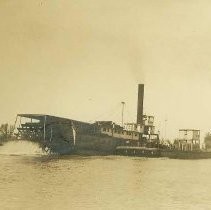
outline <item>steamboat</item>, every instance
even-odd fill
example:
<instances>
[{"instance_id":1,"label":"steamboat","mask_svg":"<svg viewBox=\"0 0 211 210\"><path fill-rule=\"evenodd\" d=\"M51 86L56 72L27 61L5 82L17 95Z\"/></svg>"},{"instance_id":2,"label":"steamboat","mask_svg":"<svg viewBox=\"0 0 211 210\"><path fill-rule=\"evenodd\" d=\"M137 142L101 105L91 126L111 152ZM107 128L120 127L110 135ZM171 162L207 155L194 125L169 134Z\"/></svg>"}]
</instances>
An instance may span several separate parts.
<instances>
[{"instance_id":1,"label":"steamboat","mask_svg":"<svg viewBox=\"0 0 211 210\"><path fill-rule=\"evenodd\" d=\"M17 139L27 140L37 142L44 150L48 150L53 153L64 154L101 155L112 155L116 154L125 155L130 155L131 150L135 155L142 156L146 156L155 157L159 156L160 152L158 148L159 144L159 135L155 133L154 116L143 115L144 84L138 84L138 91L137 123L126 123L121 125L121 126L111 121L97 121L94 123L88 123L75 120L48 115L38 114L18 114L15 123L16 130L15 135Z\"/></svg>"},{"instance_id":2,"label":"steamboat","mask_svg":"<svg viewBox=\"0 0 211 210\"><path fill-rule=\"evenodd\" d=\"M15 138L17 141L18 139L37 142L42 149L51 153L62 154L95 155L121 155L147 157L163 157L181 159L198 159L211 158L211 150L200 150L200 130L192 129L181 129L180 132L184 136L175 140L173 144L167 145L160 142L159 135L155 130L154 121L154 116L147 115L143 114L144 88L144 84L138 84L137 122L135 123L126 123L119 125L111 121L97 121L94 123L90 123L79 121L72 119L58 117L49 115L39 114L18 114L15 123L16 132L14 132ZM122 112L123 116L124 102L122 102L123 107Z\"/></svg>"}]
</instances>

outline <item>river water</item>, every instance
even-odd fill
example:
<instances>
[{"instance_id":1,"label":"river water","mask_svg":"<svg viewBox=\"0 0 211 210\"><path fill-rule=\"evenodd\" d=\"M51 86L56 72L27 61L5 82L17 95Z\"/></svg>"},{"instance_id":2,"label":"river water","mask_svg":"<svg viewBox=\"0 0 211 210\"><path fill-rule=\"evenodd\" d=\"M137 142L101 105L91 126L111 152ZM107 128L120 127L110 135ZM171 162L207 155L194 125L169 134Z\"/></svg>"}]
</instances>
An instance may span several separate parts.
<instances>
[{"instance_id":1,"label":"river water","mask_svg":"<svg viewBox=\"0 0 211 210\"><path fill-rule=\"evenodd\" d=\"M123 209L163 209L177 209L192 210L211 209L211 160L181 160L159 159L114 156L102 157L58 156L51 156L44 154L34 145L15 145L11 143L10 145L1 146L0 151L0 209L16 209L20 210L29 209L72 209L90 209L94 210Z\"/></svg>"}]
</instances>

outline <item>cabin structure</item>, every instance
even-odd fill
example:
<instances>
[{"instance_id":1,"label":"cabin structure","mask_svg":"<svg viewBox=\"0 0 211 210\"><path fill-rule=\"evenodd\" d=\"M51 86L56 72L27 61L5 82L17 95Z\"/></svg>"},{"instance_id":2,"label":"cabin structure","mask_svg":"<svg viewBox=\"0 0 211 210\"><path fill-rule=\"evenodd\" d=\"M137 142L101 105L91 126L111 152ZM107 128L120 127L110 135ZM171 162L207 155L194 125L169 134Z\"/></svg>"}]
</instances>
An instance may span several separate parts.
<instances>
[{"instance_id":1,"label":"cabin structure","mask_svg":"<svg viewBox=\"0 0 211 210\"><path fill-rule=\"evenodd\" d=\"M193 151L200 150L200 130L194 129L180 129L179 132L179 139L177 139L174 141L174 145L175 149L183 151Z\"/></svg>"},{"instance_id":2,"label":"cabin structure","mask_svg":"<svg viewBox=\"0 0 211 210\"><path fill-rule=\"evenodd\" d=\"M122 123L122 126L119 125L111 121L96 121L95 126L98 133L116 138L126 140L124 145L131 146L156 147L158 147L159 143L159 135L155 133L154 118L154 116L148 115L144 115L143 113L144 91L144 84L139 84L138 87L138 96L137 115L137 119L136 123L132 122L133 123Z\"/></svg>"},{"instance_id":3,"label":"cabin structure","mask_svg":"<svg viewBox=\"0 0 211 210\"><path fill-rule=\"evenodd\" d=\"M159 141L159 135L155 133L154 118L154 116L149 116L145 115L144 114L143 119L141 124L131 123L125 123L123 127L111 121L98 121L95 123L96 131L102 135L106 135L112 137L125 140L125 145L130 146L141 146L154 147L158 147Z\"/></svg>"}]
</instances>

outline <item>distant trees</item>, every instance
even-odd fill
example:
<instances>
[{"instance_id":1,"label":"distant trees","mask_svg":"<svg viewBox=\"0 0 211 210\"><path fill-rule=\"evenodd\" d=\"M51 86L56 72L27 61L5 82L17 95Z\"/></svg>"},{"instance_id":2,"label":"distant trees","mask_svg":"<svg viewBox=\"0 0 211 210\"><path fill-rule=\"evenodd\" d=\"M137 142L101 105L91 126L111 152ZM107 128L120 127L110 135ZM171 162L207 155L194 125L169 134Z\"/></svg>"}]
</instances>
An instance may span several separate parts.
<instances>
[{"instance_id":1,"label":"distant trees","mask_svg":"<svg viewBox=\"0 0 211 210\"><path fill-rule=\"evenodd\" d=\"M209 133L207 133L204 139L205 149L211 149L211 134Z\"/></svg>"},{"instance_id":2,"label":"distant trees","mask_svg":"<svg viewBox=\"0 0 211 210\"><path fill-rule=\"evenodd\" d=\"M3 124L1 124L0 127L0 139L1 141L6 140L10 138L11 138L12 135L14 131L14 126L12 125L10 125L7 123Z\"/></svg>"}]
</instances>

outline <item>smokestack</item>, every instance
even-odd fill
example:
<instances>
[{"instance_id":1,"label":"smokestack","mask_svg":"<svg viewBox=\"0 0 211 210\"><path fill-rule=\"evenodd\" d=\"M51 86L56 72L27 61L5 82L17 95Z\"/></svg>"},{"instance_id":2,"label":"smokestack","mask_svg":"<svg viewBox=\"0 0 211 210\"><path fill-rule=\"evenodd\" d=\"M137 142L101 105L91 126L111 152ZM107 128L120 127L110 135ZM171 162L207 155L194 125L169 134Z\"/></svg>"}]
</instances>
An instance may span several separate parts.
<instances>
[{"instance_id":1,"label":"smokestack","mask_svg":"<svg viewBox=\"0 0 211 210\"><path fill-rule=\"evenodd\" d=\"M144 84L139 84L138 87L138 98L137 113L137 124L138 124L142 125L143 121L142 123L143 119L143 108L144 92Z\"/></svg>"}]
</instances>

